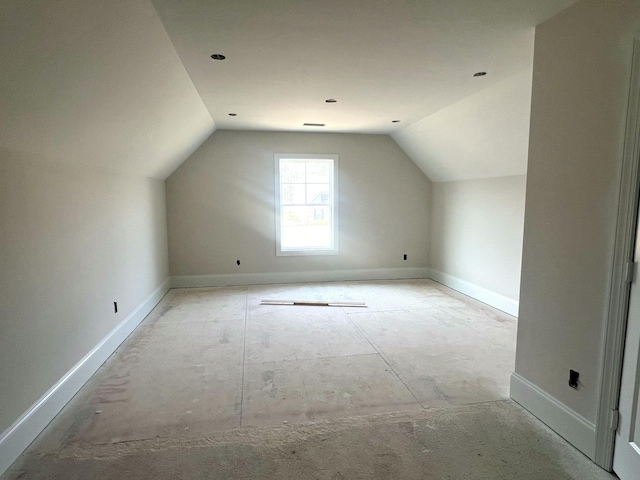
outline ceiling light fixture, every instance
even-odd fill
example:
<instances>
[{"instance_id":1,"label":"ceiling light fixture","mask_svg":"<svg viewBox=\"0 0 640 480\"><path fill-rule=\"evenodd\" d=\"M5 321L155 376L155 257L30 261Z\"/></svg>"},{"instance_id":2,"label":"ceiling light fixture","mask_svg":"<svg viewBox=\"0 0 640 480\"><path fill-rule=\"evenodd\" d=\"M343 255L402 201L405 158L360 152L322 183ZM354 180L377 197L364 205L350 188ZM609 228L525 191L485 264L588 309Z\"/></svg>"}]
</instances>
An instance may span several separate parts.
<instances>
[{"instance_id":1,"label":"ceiling light fixture","mask_svg":"<svg viewBox=\"0 0 640 480\"><path fill-rule=\"evenodd\" d=\"M474 74L474 77L479 77L484 76L488 73L486 72L478 72Z\"/></svg>"},{"instance_id":2,"label":"ceiling light fixture","mask_svg":"<svg viewBox=\"0 0 640 480\"><path fill-rule=\"evenodd\" d=\"M323 127L327 124L315 123L304 123L303 126L316 127Z\"/></svg>"},{"instance_id":3,"label":"ceiling light fixture","mask_svg":"<svg viewBox=\"0 0 640 480\"><path fill-rule=\"evenodd\" d=\"M331 98L324 101L327 103L337 103L337 100Z\"/></svg>"},{"instance_id":4,"label":"ceiling light fixture","mask_svg":"<svg viewBox=\"0 0 640 480\"><path fill-rule=\"evenodd\" d=\"M217 60L224 60L226 57L224 55L220 54L212 54L211 57L212 59Z\"/></svg>"}]
</instances>

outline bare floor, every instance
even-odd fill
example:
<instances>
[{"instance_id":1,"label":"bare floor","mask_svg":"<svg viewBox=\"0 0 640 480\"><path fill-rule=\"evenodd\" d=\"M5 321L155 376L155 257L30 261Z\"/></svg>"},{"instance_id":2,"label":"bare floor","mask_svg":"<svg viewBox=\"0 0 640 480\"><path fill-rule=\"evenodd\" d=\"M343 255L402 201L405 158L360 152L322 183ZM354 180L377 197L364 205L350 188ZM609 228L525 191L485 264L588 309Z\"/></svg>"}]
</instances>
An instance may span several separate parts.
<instances>
[{"instance_id":1,"label":"bare floor","mask_svg":"<svg viewBox=\"0 0 640 480\"><path fill-rule=\"evenodd\" d=\"M612 478L508 399L509 377L514 368L516 319L429 280L405 280L171 290L131 337L121 346L2 479L86 478L339 479L422 479L461 478L484 479L599 479ZM260 306L261 299L365 301L368 307Z\"/></svg>"}]
</instances>

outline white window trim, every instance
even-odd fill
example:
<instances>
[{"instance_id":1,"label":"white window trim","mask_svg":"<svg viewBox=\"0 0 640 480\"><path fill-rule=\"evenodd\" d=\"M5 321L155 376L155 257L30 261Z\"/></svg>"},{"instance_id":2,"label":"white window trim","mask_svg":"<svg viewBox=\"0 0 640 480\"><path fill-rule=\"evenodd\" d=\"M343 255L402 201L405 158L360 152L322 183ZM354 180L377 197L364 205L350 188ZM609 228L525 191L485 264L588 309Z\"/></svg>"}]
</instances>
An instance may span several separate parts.
<instances>
[{"instance_id":1,"label":"white window trim","mask_svg":"<svg viewBox=\"0 0 640 480\"><path fill-rule=\"evenodd\" d=\"M339 155L335 154L274 154L275 201L275 220L276 256L302 256L325 255L338 255L339 221L338 197L339 191ZM280 159L301 159L305 160L322 159L328 159L333 160L333 190L332 207L333 249L311 249L289 250L282 250L281 245L281 214L280 193Z\"/></svg>"}]
</instances>

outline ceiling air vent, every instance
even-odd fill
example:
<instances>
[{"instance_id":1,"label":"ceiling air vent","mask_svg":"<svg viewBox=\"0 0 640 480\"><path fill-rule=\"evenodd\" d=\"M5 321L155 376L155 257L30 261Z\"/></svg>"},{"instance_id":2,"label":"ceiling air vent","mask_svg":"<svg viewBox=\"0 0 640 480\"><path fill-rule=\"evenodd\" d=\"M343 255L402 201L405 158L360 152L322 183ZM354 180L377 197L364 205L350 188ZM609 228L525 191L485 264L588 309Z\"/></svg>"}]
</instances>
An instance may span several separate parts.
<instances>
[{"instance_id":1,"label":"ceiling air vent","mask_svg":"<svg viewBox=\"0 0 640 480\"><path fill-rule=\"evenodd\" d=\"M327 124L317 123L304 123L303 126L316 127L323 127Z\"/></svg>"}]
</instances>

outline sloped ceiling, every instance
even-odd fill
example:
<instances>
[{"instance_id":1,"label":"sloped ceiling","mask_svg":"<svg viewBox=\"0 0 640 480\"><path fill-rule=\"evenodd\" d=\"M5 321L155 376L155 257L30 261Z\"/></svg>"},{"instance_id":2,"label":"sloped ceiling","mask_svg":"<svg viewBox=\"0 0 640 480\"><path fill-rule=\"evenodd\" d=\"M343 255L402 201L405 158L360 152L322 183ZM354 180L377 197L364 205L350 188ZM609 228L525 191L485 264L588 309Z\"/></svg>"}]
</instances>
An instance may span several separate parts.
<instances>
[{"instance_id":1,"label":"sloped ceiling","mask_svg":"<svg viewBox=\"0 0 640 480\"><path fill-rule=\"evenodd\" d=\"M533 27L576 1L572 0L376 0L269 0L114 0L107 2L96 0L2 0L0 10L0 147L164 179L216 129L229 129L390 133L426 173L442 179L460 176L435 165L447 154L447 149L423 138L434 125L425 119L469 97L480 94L531 67ZM327 124L323 129L303 127L304 122ZM227 55L223 62L210 59L213 52ZM488 71L485 77L472 77L476 71Z\"/></svg>"},{"instance_id":2,"label":"sloped ceiling","mask_svg":"<svg viewBox=\"0 0 640 480\"><path fill-rule=\"evenodd\" d=\"M138 175L165 178L195 150L214 130L214 123L177 54L151 3L146 0L1 0L0 5L0 146L60 161L88 164Z\"/></svg>"},{"instance_id":3,"label":"sloped ceiling","mask_svg":"<svg viewBox=\"0 0 640 480\"><path fill-rule=\"evenodd\" d=\"M532 68L526 70L489 87L407 127L392 133L394 139L432 181L452 181L526 174L527 167L531 90L532 86Z\"/></svg>"},{"instance_id":4,"label":"sloped ceiling","mask_svg":"<svg viewBox=\"0 0 640 480\"><path fill-rule=\"evenodd\" d=\"M223 129L311 131L302 123L325 123L325 127L317 130L336 132L390 133L422 119L458 101L531 67L532 63L534 27L576 0L326 0L319 1L283 0L152 0L185 66L219 128ZM224 54L224 61L211 60L210 54ZM472 76L479 71L489 72L484 78ZM324 103L329 97L338 100L333 104Z\"/></svg>"}]
</instances>

